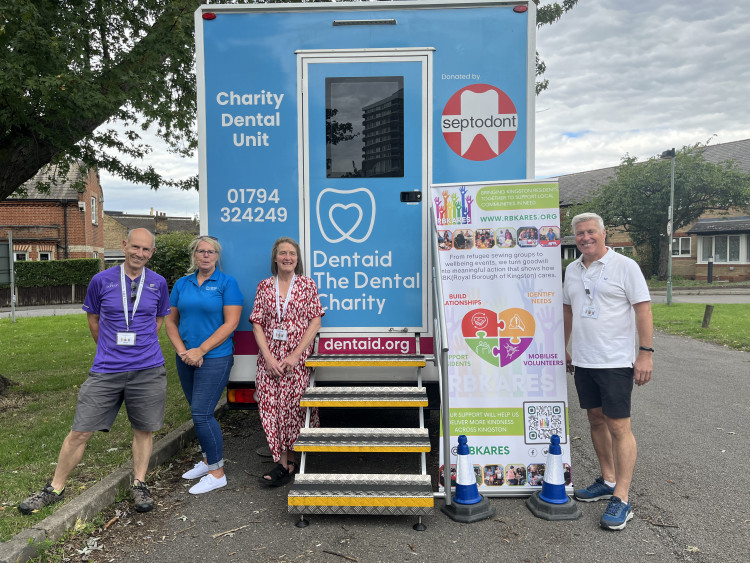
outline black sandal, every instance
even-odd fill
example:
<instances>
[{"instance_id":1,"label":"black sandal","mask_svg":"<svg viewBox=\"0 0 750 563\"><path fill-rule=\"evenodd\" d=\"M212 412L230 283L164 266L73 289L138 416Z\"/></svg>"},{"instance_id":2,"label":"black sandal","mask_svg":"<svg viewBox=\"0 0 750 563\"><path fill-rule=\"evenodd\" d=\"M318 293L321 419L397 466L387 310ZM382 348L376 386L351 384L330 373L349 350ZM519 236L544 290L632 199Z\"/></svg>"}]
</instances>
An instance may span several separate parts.
<instances>
[{"instance_id":1,"label":"black sandal","mask_svg":"<svg viewBox=\"0 0 750 563\"><path fill-rule=\"evenodd\" d=\"M288 469L279 463L267 473L260 478L260 482L265 485L271 487L277 487L282 485L289 480L289 473ZM266 479L267 476L271 479Z\"/></svg>"},{"instance_id":2,"label":"black sandal","mask_svg":"<svg viewBox=\"0 0 750 563\"><path fill-rule=\"evenodd\" d=\"M288 461L287 468L290 475L295 474L297 471L299 466L298 466L297 462L293 460L294 461Z\"/></svg>"}]
</instances>

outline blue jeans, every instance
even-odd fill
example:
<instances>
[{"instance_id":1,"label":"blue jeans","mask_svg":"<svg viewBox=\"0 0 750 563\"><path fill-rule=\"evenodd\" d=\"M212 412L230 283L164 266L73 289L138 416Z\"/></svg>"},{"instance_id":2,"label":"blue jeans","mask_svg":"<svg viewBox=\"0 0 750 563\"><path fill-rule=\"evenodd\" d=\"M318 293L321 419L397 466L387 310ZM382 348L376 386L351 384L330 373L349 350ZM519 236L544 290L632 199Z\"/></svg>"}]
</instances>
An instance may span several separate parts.
<instances>
[{"instance_id":1,"label":"blue jeans","mask_svg":"<svg viewBox=\"0 0 750 563\"><path fill-rule=\"evenodd\" d=\"M210 470L217 469L224 466L223 453L223 438L220 426L214 415L215 408L227 384L234 361L233 355L214 358L203 358L203 365L199 368L185 364L177 354L176 363L178 375L186 398L191 408L191 413L197 436Z\"/></svg>"}]
</instances>

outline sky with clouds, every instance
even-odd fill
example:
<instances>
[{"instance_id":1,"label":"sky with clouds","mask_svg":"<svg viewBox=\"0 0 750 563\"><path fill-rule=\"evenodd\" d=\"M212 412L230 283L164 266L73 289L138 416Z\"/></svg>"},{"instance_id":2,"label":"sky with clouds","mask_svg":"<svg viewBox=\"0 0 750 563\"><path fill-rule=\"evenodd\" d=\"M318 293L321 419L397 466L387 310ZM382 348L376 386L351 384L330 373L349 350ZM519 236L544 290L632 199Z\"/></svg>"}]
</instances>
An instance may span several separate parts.
<instances>
[{"instance_id":1,"label":"sky with clouds","mask_svg":"<svg viewBox=\"0 0 750 563\"><path fill-rule=\"evenodd\" d=\"M615 166L626 153L644 160L670 148L708 141L714 144L750 138L750 2L743 0L659 0L579 0L578 5L558 22L537 31L537 49L548 67L545 76L550 82L549 88L536 98L536 175L540 178ZM192 216L198 213L198 193L165 188L156 192L101 173L105 197L105 209L148 214L151 207L172 216ZM197 158L188 161L172 156L157 144L149 162L164 174L183 179L197 172Z\"/></svg>"}]
</instances>

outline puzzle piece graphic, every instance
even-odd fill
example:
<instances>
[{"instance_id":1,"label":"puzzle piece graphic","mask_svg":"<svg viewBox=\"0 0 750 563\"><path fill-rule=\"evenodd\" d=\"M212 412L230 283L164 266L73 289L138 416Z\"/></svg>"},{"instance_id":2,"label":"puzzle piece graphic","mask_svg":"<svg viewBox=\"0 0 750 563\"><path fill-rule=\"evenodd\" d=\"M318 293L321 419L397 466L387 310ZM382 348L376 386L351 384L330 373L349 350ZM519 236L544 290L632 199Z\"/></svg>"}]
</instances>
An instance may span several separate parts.
<instances>
[{"instance_id":1,"label":"puzzle piece graphic","mask_svg":"<svg viewBox=\"0 0 750 563\"><path fill-rule=\"evenodd\" d=\"M466 314L462 321L462 330L464 338L469 346L478 356L492 365L502 367L514 361L524 353L533 340L535 329L535 322L533 317L528 311L518 308L512 308L496 313L488 309L475 309Z\"/></svg>"}]
</instances>

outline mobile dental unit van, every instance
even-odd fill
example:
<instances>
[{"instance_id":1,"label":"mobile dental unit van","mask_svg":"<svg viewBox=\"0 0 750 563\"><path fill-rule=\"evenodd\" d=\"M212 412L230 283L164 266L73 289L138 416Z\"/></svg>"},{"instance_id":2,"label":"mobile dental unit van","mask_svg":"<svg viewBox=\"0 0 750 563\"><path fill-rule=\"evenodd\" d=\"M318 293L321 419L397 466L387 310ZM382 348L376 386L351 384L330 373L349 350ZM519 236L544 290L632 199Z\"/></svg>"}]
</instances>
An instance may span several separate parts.
<instances>
[{"instance_id":1,"label":"mobile dental unit van","mask_svg":"<svg viewBox=\"0 0 750 563\"><path fill-rule=\"evenodd\" d=\"M535 3L528 1L456 1L297 3L201 6L196 13L201 231L217 237L223 246L222 269L237 278L245 296L245 306L235 338L235 363L230 383L230 402L251 402L258 349L248 320L258 282L270 275L270 250L276 238L289 235L300 242L306 274L316 282L325 313L315 354L429 358L433 351L432 258L429 253L430 213L429 187L433 184L531 178L534 170ZM354 371L318 365L315 381L400 381L403 371L362 364ZM427 387L437 380L434 366L428 361L421 375Z\"/></svg>"}]
</instances>

